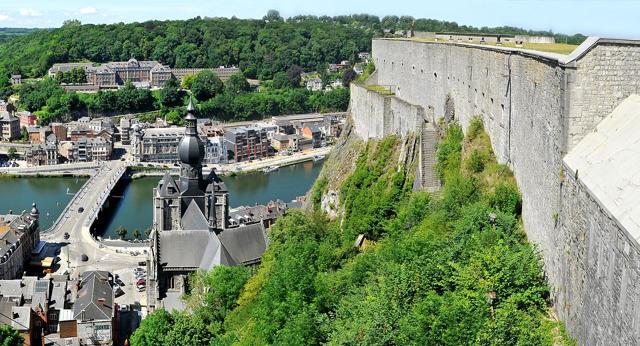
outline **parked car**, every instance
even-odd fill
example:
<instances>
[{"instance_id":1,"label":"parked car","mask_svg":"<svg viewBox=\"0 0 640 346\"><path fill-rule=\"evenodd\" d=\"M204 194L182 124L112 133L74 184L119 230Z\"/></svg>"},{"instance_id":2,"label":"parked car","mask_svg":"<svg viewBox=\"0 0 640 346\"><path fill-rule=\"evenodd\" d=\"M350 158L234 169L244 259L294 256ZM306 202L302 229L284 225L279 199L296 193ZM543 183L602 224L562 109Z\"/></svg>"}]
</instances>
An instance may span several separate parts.
<instances>
[{"instance_id":1,"label":"parked car","mask_svg":"<svg viewBox=\"0 0 640 346\"><path fill-rule=\"evenodd\" d=\"M144 291L146 288L146 286L144 285L138 285L137 287L137 291L140 292Z\"/></svg>"},{"instance_id":2,"label":"parked car","mask_svg":"<svg viewBox=\"0 0 640 346\"><path fill-rule=\"evenodd\" d=\"M115 296L118 297L124 294L125 293L120 286L116 284L116 285L113 286L113 291Z\"/></svg>"},{"instance_id":3,"label":"parked car","mask_svg":"<svg viewBox=\"0 0 640 346\"><path fill-rule=\"evenodd\" d=\"M142 261L138 262L139 267L140 266L144 266L142 267L146 266L146 261Z\"/></svg>"},{"instance_id":4,"label":"parked car","mask_svg":"<svg viewBox=\"0 0 640 346\"><path fill-rule=\"evenodd\" d=\"M138 281L137 279L136 285L146 285L146 280L144 279L139 279Z\"/></svg>"},{"instance_id":5,"label":"parked car","mask_svg":"<svg viewBox=\"0 0 640 346\"><path fill-rule=\"evenodd\" d=\"M146 272L146 269L145 269L141 267L137 267L135 268L134 269L134 273L141 272L143 273Z\"/></svg>"},{"instance_id":6,"label":"parked car","mask_svg":"<svg viewBox=\"0 0 640 346\"><path fill-rule=\"evenodd\" d=\"M115 278L115 283L119 285L120 286L125 286L124 282L118 277Z\"/></svg>"},{"instance_id":7,"label":"parked car","mask_svg":"<svg viewBox=\"0 0 640 346\"><path fill-rule=\"evenodd\" d=\"M122 304L124 305L120 305L119 311L122 312L126 312L130 311L130 308L128 304Z\"/></svg>"}]
</instances>

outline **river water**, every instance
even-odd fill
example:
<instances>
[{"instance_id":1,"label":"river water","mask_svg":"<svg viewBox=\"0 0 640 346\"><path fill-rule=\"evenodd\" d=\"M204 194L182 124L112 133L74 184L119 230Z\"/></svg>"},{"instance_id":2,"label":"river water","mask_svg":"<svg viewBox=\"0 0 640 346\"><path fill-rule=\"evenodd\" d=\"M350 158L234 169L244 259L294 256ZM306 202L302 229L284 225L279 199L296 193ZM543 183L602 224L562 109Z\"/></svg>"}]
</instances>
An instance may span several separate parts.
<instances>
[{"instance_id":1,"label":"river water","mask_svg":"<svg viewBox=\"0 0 640 346\"><path fill-rule=\"evenodd\" d=\"M266 174L261 172L221 177L229 191L230 206L235 207L244 205L265 204L271 200L278 199L288 202L306 193L314 183L322 167L322 162L314 162L310 161L280 168L279 170ZM41 214L41 229L46 229L53 223L69 201L87 179L81 178L0 178L0 214L6 214L10 209L15 213L31 209L31 203L36 202ZM109 210L104 216L108 217L99 227L105 237L116 238L115 228L122 226L128 230L130 238L134 230L138 229L142 232L152 224L152 201L153 191L161 177L144 177L125 184L119 191L115 191Z\"/></svg>"},{"instance_id":2,"label":"river water","mask_svg":"<svg viewBox=\"0 0 640 346\"><path fill-rule=\"evenodd\" d=\"M277 171L266 174L258 172L233 176L221 176L229 191L229 203L232 208L244 205L265 204L274 199L280 199L287 202L307 193L315 181L322 167L322 162L306 162L281 168ZM122 199L112 204L110 212L111 216L101 227L104 237L117 238L115 231L120 225L128 230L128 238L130 238L134 230L138 229L142 234L152 223L152 203L153 191L161 177L146 177L133 180L122 188L118 195L122 194Z\"/></svg>"},{"instance_id":3,"label":"river water","mask_svg":"<svg viewBox=\"0 0 640 346\"><path fill-rule=\"evenodd\" d=\"M20 213L24 210L30 211L32 203L36 202L40 213L40 229L43 230L49 228L62 211L73 196L80 188L86 180L85 178L59 178L0 178L0 214L7 214L11 210L15 214Z\"/></svg>"}]
</instances>

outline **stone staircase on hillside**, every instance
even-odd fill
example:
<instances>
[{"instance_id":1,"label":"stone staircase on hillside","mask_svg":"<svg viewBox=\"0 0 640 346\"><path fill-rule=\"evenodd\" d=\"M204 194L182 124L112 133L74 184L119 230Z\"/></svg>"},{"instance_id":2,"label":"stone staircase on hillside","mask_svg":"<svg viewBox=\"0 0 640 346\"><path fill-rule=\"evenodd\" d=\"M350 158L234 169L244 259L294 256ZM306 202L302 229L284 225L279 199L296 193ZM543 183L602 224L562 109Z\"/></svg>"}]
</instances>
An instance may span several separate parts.
<instances>
[{"instance_id":1,"label":"stone staircase on hillside","mask_svg":"<svg viewBox=\"0 0 640 346\"><path fill-rule=\"evenodd\" d=\"M436 156L436 148L438 140L438 135L436 130L432 123L425 122L422 126L421 133L421 139L419 155L419 169L417 170L418 176L416 177L419 183L419 188L422 190L432 192L437 191L440 187L440 182L436 168L437 157Z\"/></svg>"}]
</instances>

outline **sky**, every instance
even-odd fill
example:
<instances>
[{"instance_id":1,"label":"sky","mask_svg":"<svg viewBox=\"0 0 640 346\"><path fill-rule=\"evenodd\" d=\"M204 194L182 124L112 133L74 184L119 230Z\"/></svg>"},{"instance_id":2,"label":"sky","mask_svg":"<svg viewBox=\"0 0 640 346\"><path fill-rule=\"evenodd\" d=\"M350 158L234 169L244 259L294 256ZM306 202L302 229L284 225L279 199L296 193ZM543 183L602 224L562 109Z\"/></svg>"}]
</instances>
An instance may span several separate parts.
<instances>
[{"instance_id":1,"label":"sky","mask_svg":"<svg viewBox=\"0 0 640 346\"><path fill-rule=\"evenodd\" d=\"M571 34L577 33L612 38L640 38L640 0L439 0L408 0L400 1L378 0L355 1L345 0L223 0L105 0L101 1L61 0L0 0L0 27L60 27L65 20L77 19L84 23L109 23L143 21L153 19L185 19L199 16L217 17L262 18L269 9L277 9L284 18L301 14L324 15L337 15L357 13L366 13L380 16L391 15L409 15L415 18L428 18L451 21L461 24L477 26L514 26L537 30L551 30L555 32Z\"/></svg>"}]
</instances>

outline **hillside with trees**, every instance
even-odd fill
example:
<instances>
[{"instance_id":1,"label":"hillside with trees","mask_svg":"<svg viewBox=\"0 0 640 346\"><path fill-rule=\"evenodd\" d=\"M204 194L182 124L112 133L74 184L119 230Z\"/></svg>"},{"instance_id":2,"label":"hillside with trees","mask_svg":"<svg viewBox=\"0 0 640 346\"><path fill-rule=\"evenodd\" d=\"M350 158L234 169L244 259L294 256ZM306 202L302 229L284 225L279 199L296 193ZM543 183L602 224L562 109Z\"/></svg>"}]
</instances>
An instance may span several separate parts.
<instances>
[{"instance_id":1,"label":"hillside with trees","mask_svg":"<svg viewBox=\"0 0 640 346\"><path fill-rule=\"evenodd\" d=\"M187 20L155 21L101 25L83 24L76 20L67 21L60 29L40 30L26 34L16 35L14 39L0 45L0 70L4 74L19 73L26 77L41 77L54 63L89 61L100 63L111 61L126 61L133 57L139 60L156 60L175 68L196 67L238 66L248 78L271 79L276 72L284 72L292 65L300 66L306 71L322 69L327 64L347 60L353 61L359 51L370 51L372 38L385 35L383 30L469 32L544 35L554 35L559 43L581 44L585 37L579 34L571 36L543 31L532 31L514 27L480 28L431 19L417 19L410 16L388 16L381 18L372 15L362 14L338 16L296 16L284 19L275 11L271 11L262 19L212 18L196 18Z\"/></svg>"},{"instance_id":2,"label":"hillside with trees","mask_svg":"<svg viewBox=\"0 0 640 346\"><path fill-rule=\"evenodd\" d=\"M459 124L450 125L438 149L437 168L445 184L439 194L412 192L413 163L398 166L402 140L393 136L367 143L351 138L340 144L341 151L332 153L311 194L314 205L312 210L291 213L280 219L270 231L270 245L257 272L241 267L218 267L208 272L201 272L191 278L191 292L186 298L188 312L172 313L160 310L149 315L131 338L131 345L268 345L572 345L561 324L549 312L549 288L544 277L539 253L526 239L520 216L521 199L511 171L496 161L480 119L472 121L466 139ZM340 216L332 221L319 207L319 197L331 187L339 190ZM354 153L355 167L341 179L334 179L343 173L328 174L327 167L345 167L345 151ZM362 243L354 244L359 235L366 237Z\"/></svg>"}]
</instances>

